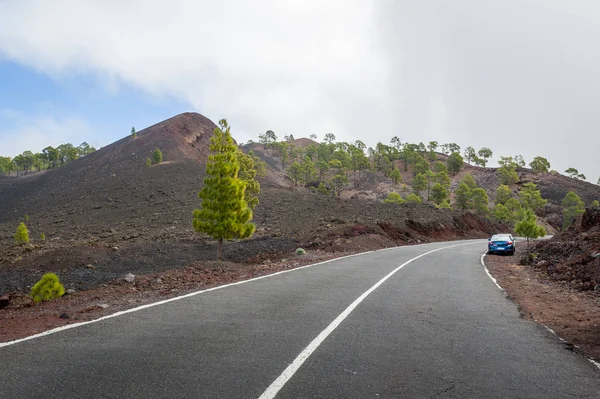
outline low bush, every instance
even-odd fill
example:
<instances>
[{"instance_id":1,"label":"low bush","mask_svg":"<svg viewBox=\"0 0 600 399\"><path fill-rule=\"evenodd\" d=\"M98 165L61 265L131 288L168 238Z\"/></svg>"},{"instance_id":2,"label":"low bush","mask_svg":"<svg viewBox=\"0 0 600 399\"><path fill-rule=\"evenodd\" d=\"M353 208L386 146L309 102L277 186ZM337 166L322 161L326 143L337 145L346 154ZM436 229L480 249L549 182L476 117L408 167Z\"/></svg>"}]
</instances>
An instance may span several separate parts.
<instances>
[{"instance_id":1,"label":"low bush","mask_svg":"<svg viewBox=\"0 0 600 399\"><path fill-rule=\"evenodd\" d=\"M64 295L65 291L64 286L60 283L57 275L53 273L47 273L34 285L31 291L30 295L35 302L46 301L58 298Z\"/></svg>"}]
</instances>

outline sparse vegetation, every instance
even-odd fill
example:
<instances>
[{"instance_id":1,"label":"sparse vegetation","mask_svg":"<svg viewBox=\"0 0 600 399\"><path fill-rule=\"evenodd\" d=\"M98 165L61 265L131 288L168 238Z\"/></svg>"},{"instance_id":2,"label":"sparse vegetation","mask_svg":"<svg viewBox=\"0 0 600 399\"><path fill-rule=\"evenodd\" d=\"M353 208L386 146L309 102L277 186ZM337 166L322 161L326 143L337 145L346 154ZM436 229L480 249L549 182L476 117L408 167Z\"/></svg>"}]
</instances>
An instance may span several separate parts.
<instances>
[{"instance_id":1,"label":"sparse vegetation","mask_svg":"<svg viewBox=\"0 0 600 399\"><path fill-rule=\"evenodd\" d=\"M197 196L202 200L200 209L194 211L193 225L196 231L206 233L218 241L217 260L222 260L222 248L224 239L241 239L251 237L255 230L255 225L249 222L252 218L252 210L248 205L245 199L246 183L238 177L240 167L237 157L238 149L234 144L231 136L230 128L225 119L219 120L219 127L215 128L211 141L210 147L211 153L208 158L206 169L207 176L204 180L205 185Z\"/></svg>"},{"instance_id":2,"label":"sparse vegetation","mask_svg":"<svg viewBox=\"0 0 600 399\"><path fill-rule=\"evenodd\" d=\"M47 273L33 286L31 290L30 295L33 301L37 303L43 301L47 301L58 298L64 295L65 291L64 286L61 284L57 275L53 273Z\"/></svg>"},{"instance_id":3,"label":"sparse vegetation","mask_svg":"<svg viewBox=\"0 0 600 399\"><path fill-rule=\"evenodd\" d=\"M297 256L298 255L301 256L306 254L306 251L302 248L297 248L295 252Z\"/></svg>"},{"instance_id":4,"label":"sparse vegetation","mask_svg":"<svg viewBox=\"0 0 600 399\"><path fill-rule=\"evenodd\" d=\"M152 166L152 161L150 157L146 158L145 162L145 166L148 167Z\"/></svg>"},{"instance_id":5,"label":"sparse vegetation","mask_svg":"<svg viewBox=\"0 0 600 399\"><path fill-rule=\"evenodd\" d=\"M29 243L30 239L29 238L29 233L26 226L24 222L21 222L18 226L15 233L14 238L15 244L20 245L24 244Z\"/></svg>"},{"instance_id":6,"label":"sparse vegetation","mask_svg":"<svg viewBox=\"0 0 600 399\"><path fill-rule=\"evenodd\" d=\"M46 237L44 233L42 232L40 235L40 239L41 241L45 241L46 239Z\"/></svg>"},{"instance_id":7,"label":"sparse vegetation","mask_svg":"<svg viewBox=\"0 0 600 399\"><path fill-rule=\"evenodd\" d=\"M38 171L56 168L58 166L62 166L91 153L97 150L85 142L76 147L69 143L62 144L57 147L49 146L43 149L41 153L34 153L28 150L12 158L3 156L0 157L0 173L9 174L16 171L17 178L21 173L27 174L33 171Z\"/></svg>"}]
</instances>

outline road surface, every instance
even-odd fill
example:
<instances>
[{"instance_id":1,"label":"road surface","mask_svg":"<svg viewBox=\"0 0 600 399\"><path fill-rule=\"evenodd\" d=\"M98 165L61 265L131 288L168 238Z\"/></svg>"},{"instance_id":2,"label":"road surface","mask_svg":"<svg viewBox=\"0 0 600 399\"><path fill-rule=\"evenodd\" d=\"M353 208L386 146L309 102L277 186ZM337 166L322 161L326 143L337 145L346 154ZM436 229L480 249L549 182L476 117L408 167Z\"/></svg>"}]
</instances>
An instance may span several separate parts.
<instances>
[{"instance_id":1,"label":"road surface","mask_svg":"<svg viewBox=\"0 0 600 399\"><path fill-rule=\"evenodd\" d=\"M353 256L195 295L75 328L0 347L0 398L413 398L531 398L600 397L600 371L588 360L563 348L558 339L541 327L520 318L517 307L496 287L479 262L487 242L480 240L402 247Z\"/></svg>"}]
</instances>

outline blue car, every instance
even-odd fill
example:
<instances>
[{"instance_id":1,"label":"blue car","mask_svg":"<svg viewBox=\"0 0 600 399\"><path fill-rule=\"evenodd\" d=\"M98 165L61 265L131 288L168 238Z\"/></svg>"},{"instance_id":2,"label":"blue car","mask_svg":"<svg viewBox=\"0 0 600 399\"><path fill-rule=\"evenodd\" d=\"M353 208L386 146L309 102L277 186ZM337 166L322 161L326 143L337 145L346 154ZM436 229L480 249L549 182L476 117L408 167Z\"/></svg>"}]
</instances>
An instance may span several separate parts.
<instances>
[{"instance_id":1,"label":"blue car","mask_svg":"<svg viewBox=\"0 0 600 399\"><path fill-rule=\"evenodd\" d=\"M488 241L488 254L499 253L506 253L514 256L515 250L515 241L511 234L498 234L492 236Z\"/></svg>"}]
</instances>

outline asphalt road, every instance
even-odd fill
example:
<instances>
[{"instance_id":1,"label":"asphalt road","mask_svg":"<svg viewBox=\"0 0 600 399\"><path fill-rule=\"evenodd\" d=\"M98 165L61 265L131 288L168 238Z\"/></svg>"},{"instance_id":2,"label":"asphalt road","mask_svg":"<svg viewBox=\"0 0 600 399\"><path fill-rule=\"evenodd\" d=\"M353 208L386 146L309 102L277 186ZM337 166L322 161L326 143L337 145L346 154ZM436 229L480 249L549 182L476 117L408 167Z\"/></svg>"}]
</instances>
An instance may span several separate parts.
<instances>
[{"instance_id":1,"label":"asphalt road","mask_svg":"<svg viewBox=\"0 0 600 399\"><path fill-rule=\"evenodd\" d=\"M541 327L520 318L517 307L492 283L479 262L487 242L437 243L379 251L334 261L216 290L0 348L0 398L234 398L320 398L551 398L600 396L600 371L584 358L565 349L558 339ZM430 251L456 244L465 244L423 255L390 275L401 264ZM387 275L387 279L368 294L364 294Z\"/></svg>"}]
</instances>

